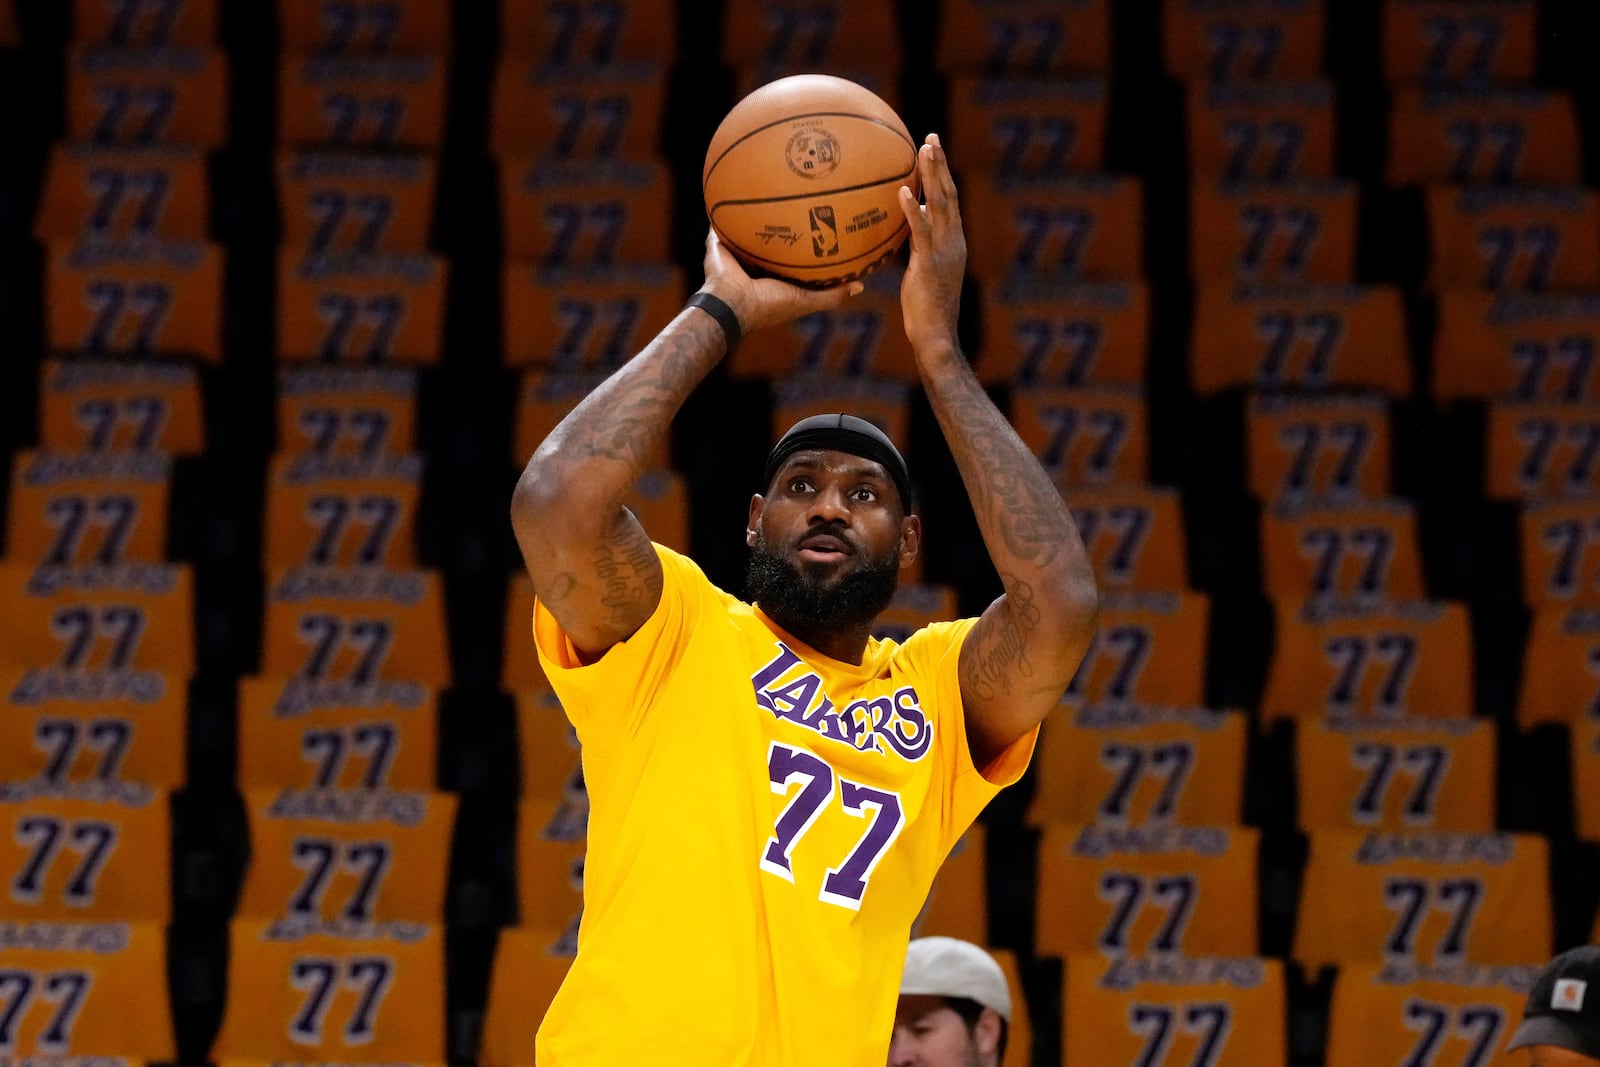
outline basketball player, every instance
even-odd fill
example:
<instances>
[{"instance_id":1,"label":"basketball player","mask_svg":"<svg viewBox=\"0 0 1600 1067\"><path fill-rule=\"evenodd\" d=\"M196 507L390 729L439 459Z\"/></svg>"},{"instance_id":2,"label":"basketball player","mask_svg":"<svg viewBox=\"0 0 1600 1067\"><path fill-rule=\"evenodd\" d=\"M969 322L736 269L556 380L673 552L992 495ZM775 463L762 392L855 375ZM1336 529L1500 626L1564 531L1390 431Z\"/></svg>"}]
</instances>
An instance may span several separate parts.
<instances>
[{"instance_id":1,"label":"basketball player","mask_svg":"<svg viewBox=\"0 0 1600 1067\"><path fill-rule=\"evenodd\" d=\"M887 1067L998 1067L1004 1057L1012 1008L1009 985L999 964L979 946L955 938L936 936L912 940L908 946Z\"/></svg>"},{"instance_id":2,"label":"basketball player","mask_svg":"<svg viewBox=\"0 0 1600 1067\"><path fill-rule=\"evenodd\" d=\"M578 734L590 801L583 911L576 958L541 1027L535 1049L540 1067L799 1065L882 1067L909 933L943 857L988 801L1025 771L1040 722L1057 704L1090 640L1097 604L1094 580L1071 516L1048 477L983 391L956 342L966 245L953 181L937 137L930 137L917 157L926 206L901 189L912 247L902 286L903 320L929 400L951 449L1004 592L979 618L929 625L900 645L868 636L923 540L904 459L886 436L865 421L838 414L803 420L774 446L747 521L749 603L714 587L692 561L653 543L621 500L658 454L679 405L746 332L843 303L860 285L820 293L748 274L708 235L701 291L644 349L586 397L534 452L515 491L511 519L537 596L532 630L542 665Z\"/></svg>"},{"instance_id":3,"label":"basketball player","mask_svg":"<svg viewBox=\"0 0 1600 1067\"><path fill-rule=\"evenodd\" d=\"M1588 945L1572 949L1557 956L1540 972L1529 995L1522 1022L1507 1046L1508 1050L1528 1049L1530 1067L1600 1067L1600 946Z\"/></svg>"}]
</instances>

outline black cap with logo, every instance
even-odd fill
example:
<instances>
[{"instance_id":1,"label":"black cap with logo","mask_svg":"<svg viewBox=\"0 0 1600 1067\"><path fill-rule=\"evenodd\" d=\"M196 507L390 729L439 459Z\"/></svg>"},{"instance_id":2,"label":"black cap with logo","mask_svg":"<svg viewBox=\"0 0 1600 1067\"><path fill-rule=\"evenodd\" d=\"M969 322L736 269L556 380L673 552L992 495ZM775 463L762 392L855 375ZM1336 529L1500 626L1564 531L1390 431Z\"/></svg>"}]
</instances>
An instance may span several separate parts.
<instances>
[{"instance_id":1,"label":"black cap with logo","mask_svg":"<svg viewBox=\"0 0 1600 1067\"><path fill-rule=\"evenodd\" d=\"M1522 1022L1509 1043L1507 1051L1532 1046L1557 1047L1600 1059L1600 946L1588 945L1572 949L1556 957L1540 972L1529 995Z\"/></svg>"}]
</instances>

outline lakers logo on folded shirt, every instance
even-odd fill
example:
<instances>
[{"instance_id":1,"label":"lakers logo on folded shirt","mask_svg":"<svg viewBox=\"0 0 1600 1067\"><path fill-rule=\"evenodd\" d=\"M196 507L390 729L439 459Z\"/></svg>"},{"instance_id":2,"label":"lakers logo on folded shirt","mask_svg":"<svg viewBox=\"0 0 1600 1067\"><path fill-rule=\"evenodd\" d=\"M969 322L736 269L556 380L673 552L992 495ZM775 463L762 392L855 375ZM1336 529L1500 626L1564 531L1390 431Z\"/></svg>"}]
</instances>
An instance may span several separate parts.
<instances>
[{"instance_id":1,"label":"lakers logo on folded shirt","mask_svg":"<svg viewBox=\"0 0 1600 1067\"><path fill-rule=\"evenodd\" d=\"M1186 122L1191 174L1198 178L1281 181L1304 178L1333 177L1336 116L1333 86L1328 82L1275 82L1192 83L1188 88Z\"/></svg>"},{"instance_id":2,"label":"lakers logo on folded shirt","mask_svg":"<svg viewBox=\"0 0 1600 1067\"><path fill-rule=\"evenodd\" d=\"M1063 1063L1240 1063L1276 1067L1287 1063L1283 966L1280 960L1231 957L1188 958L1153 956L1108 960L1091 955L1072 955L1066 961L1063 1033Z\"/></svg>"},{"instance_id":3,"label":"lakers logo on folded shirt","mask_svg":"<svg viewBox=\"0 0 1600 1067\"><path fill-rule=\"evenodd\" d=\"M299 1062L305 1061L444 1062L444 970L442 934L437 926L398 922L369 924L236 920L231 926L227 1005L211 1058Z\"/></svg>"},{"instance_id":4,"label":"lakers logo on folded shirt","mask_svg":"<svg viewBox=\"0 0 1600 1067\"><path fill-rule=\"evenodd\" d=\"M34 693L25 682L29 673L23 668L0 668L0 773L0 781L17 781L35 778L54 783L127 782L166 788L180 787L184 779L186 693L181 685L98 687L79 675L80 692Z\"/></svg>"},{"instance_id":5,"label":"lakers logo on folded shirt","mask_svg":"<svg viewBox=\"0 0 1600 1067\"><path fill-rule=\"evenodd\" d=\"M178 456L198 454L205 446L198 376L194 367L188 363L72 359L46 359L40 375L41 447L53 452L108 452L161 453Z\"/></svg>"},{"instance_id":6,"label":"lakers logo on folded shirt","mask_svg":"<svg viewBox=\"0 0 1600 1067\"><path fill-rule=\"evenodd\" d=\"M1434 346L1435 376L1434 391L1443 398L1472 397L1491 400L1579 402L1596 398L1600 345L1600 298L1578 295L1489 294L1446 290L1438 295L1439 323Z\"/></svg>"},{"instance_id":7,"label":"lakers logo on folded shirt","mask_svg":"<svg viewBox=\"0 0 1600 1067\"><path fill-rule=\"evenodd\" d=\"M379 253L426 253L436 185L435 164L428 157L303 151L279 151L276 166L278 199L284 221L282 241L286 247L311 256L328 252Z\"/></svg>"},{"instance_id":8,"label":"lakers logo on folded shirt","mask_svg":"<svg viewBox=\"0 0 1600 1067\"><path fill-rule=\"evenodd\" d=\"M284 366L278 373L277 423L279 448L290 453L323 456L355 456L370 460L381 455L410 455L414 450L417 401L417 372L402 368L359 368Z\"/></svg>"},{"instance_id":9,"label":"lakers logo on folded shirt","mask_svg":"<svg viewBox=\"0 0 1600 1067\"><path fill-rule=\"evenodd\" d=\"M1402 963L1383 964L1353 963L1341 965L1333 990L1327 1051L1329 1067L1365 1067L1370 1064L1416 1062L1435 1055L1443 1062L1486 1064L1500 1062L1535 980L1537 967L1493 967L1465 964L1430 966Z\"/></svg>"},{"instance_id":10,"label":"lakers logo on folded shirt","mask_svg":"<svg viewBox=\"0 0 1600 1067\"><path fill-rule=\"evenodd\" d=\"M1372 395L1284 395L1251 395L1246 402L1246 455L1248 488L1259 499L1386 497L1391 491L1389 410L1383 397Z\"/></svg>"},{"instance_id":11,"label":"lakers logo on folded shirt","mask_svg":"<svg viewBox=\"0 0 1600 1067\"><path fill-rule=\"evenodd\" d=\"M207 236L209 193L203 156L197 148L182 146L115 147L63 143L52 149L33 233L42 240L158 238L202 242Z\"/></svg>"},{"instance_id":12,"label":"lakers logo on folded shirt","mask_svg":"<svg viewBox=\"0 0 1600 1067\"><path fill-rule=\"evenodd\" d=\"M250 822L251 856L237 911L239 917L364 922L403 920L426 923L441 922L456 802L452 794L361 789L341 790L253 789L246 795Z\"/></svg>"},{"instance_id":13,"label":"lakers logo on folded shirt","mask_svg":"<svg viewBox=\"0 0 1600 1067\"><path fill-rule=\"evenodd\" d=\"M1465 605L1453 602L1396 602L1322 597L1277 604L1276 640L1261 705L1265 718L1336 715L1384 718L1405 715L1452 718L1469 716L1474 709L1470 630Z\"/></svg>"},{"instance_id":14,"label":"lakers logo on folded shirt","mask_svg":"<svg viewBox=\"0 0 1600 1067\"><path fill-rule=\"evenodd\" d=\"M445 632L439 576L435 572L310 567L273 571L268 586L262 672L314 682L341 681L356 685L395 680L412 681L438 688L449 684L451 677L448 653L440 636Z\"/></svg>"},{"instance_id":15,"label":"lakers logo on folded shirt","mask_svg":"<svg viewBox=\"0 0 1600 1067\"><path fill-rule=\"evenodd\" d=\"M1551 953L1552 922L1548 880L1548 844L1538 835L1313 830L1294 939L1293 956L1307 966L1353 963L1380 963L1524 965L1542 963Z\"/></svg>"},{"instance_id":16,"label":"lakers logo on folded shirt","mask_svg":"<svg viewBox=\"0 0 1600 1067\"><path fill-rule=\"evenodd\" d=\"M442 336L443 305L448 267L440 257L425 255L333 255L301 256L286 248L279 256L278 325L279 355L286 359L338 363L385 363L432 364L438 361Z\"/></svg>"},{"instance_id":17,"label":"lakers logo on folded shirt","mask_svg":"<svg viewBox=\"0 0 1600 1067\"><path fill-rule=\"evenodd\" d=\"M943 71L1005 75L1059 75L1069 72L1108 74L1111 66L1110 0L1021 0L1003 5L991 5L978 0L955 0L940 7L936 64Z\"/></svg>"},{"instance_id":18,"label":"lakers logo on folded shirt","mask_svg":"<svg viewBox=\"0 0 1600 1067\"><path fill-rule=\"evenodd\" d=\"M268 476L267 512L272 518L267 531L264 558L270 567L319 566L374 566L403 569L416 565L414 521L421 489L422 456L380 456L370 459L354 457L314 461L281 453L273 458Z\"/></svg>"},{"instance_id":19,"label":"lakers logo on folded shirt","mask_svg":"<svg viewBox=\"0 0 1600 1067\"><path fill-rule=\"evenodd\" d=\"M78 45L70 49L67 61L67 127L70 140L98 145L129 145L176 144L208 149L221 148L227 135L228 63L222 50L207 44L201 46L140 49Z\"/></svg>"},{"instance_id":20,"label":"lakers logo on folded shirt","mask_svg":"<svg viewBox=\"0 0 1600 1067\"><path fill-rule=\"evenodd\" d=\"M665 164L658 160L585 164L548 162L535 158L520 157L501 161L501 205L505 225L507 258L535 262L545 266L605 267L629 263L669 261L670 182Z\"/></svg>"},{"instance_id":21,"label":"lakers logo on folded shirt","mask_svg":"<svg viewBox=\"0 0 1600 1067\"><path fill-rule=\"evenodd\" d=\"M1538 15L1533 0L1462 3L1451 0L1386 0L1382 21L1383 72L1387 85L1438 86L1523 85L1535 78L1535 43Z\"/></svg>"},{"instance_id":22,"label":"lakers logo on folded shirt","mask_svg":"<svg viewBox=\"0 0 1600 1067\"><path fill-rule=\"evenodd\" d=\"M1492 724L1483 718L1443 719L1403 718L1378 722L1349 718L1307 718L1298 722L1295 730L1299 825L1305 829L1412 829L1486 833L1495 827L1494 796L1480 785L1495 778L1495 744Z\"/></svg>"},{"instance_id":23,"label":"lakers logo on folded shirt","mask_svg":"<svg viewBox=\"0 0 1600 1067\"><path fill-rule=\"evenodd\" d=\"M48 250L45 283L47 341L52 349L90 354L174 355L215 362L221 359L222 249L218 246L196 242L175 242L151 239L131 242L51 242Z\"/></svg>"},{"instance_id":24,"label":"lakers logo on folded shirt","mask_svg":"<svg viewBox=\"0 0 1600 1067\"><path fill-rule=\"evenodd\" d=\"M1113 826L1165 824L1226 826L1240 824L1243 798L1246 722L1243 714L1206 709L1127 705L1089 705L1052 718L1042 731L1036 758L1041 770L1028 817L1035 824L1062 823Z\"/></svg>"},{"instance_id":25,"label":"lakers logo on folded shirt","mask_svg":"<svg viewBox=\"0 0 1600 1067\"><path fill-rule=\"evenodd\" d=\"M619 366L648 340L648 332L671 320L681 308L682 277L679 267L652 263L622 264L602 270L567 270L526 263L507 263L502 278L506 296L503 306L506 366L541 367L561 372Z\"/></svg>"},{"instance_id":26,"label":"lakers logo on folded shirt","mask_svg":"<svg viewBox=\"0 0 1600 1067\"><path fill-rule=\"evenodd\" d=\"M280 60L278 82L279 144L286 147L323 147L373 149L437 149L441 144L445 93L444 57L418 52L361 58L320 55L303 51L286 53Z\"/></svg>"},{"instance_id":27,"label":"lakers logo on folded shirt","mask_svg":"<svg viewBox=\"0 0 1600 1067\"><path fill-rule=\"evenodd\" d=\"M64 1057L129 1058L135 1063L170 1061L176 1054L168 991L165 932L161 924L141 922L0 922L0 956L6 975L8 1056L60 1058ZM139 1011L128 1011L129 1004L139 1004Z\"/></svg>"},{"instance_id":28,"label":"lakers logo on folded shirt","mask_svg":"<svg viewBox=\"0 0 1600 1067\"><path fill-rule=\"evenodd\" d=\"M657 63L609 67L592 73L566 66L551 67L539 56L507 55L500 64L493 88L490 141L494 158L536 157L594 161L614 159L646 160L656 153L662 127L667 65Z\"/></svg>"},{"instance_id":29,"label":"lakers logo on folded shirt","mask_svg":"<svg viewBox=\"0 0 1600 1067\"><path fill-rule=\"evenodd\" d=\"M244 787L426 790L435 786L437 695L431 688L412 682L381 682L358 685L287 678L243 678L239 685L239 783Z\"/></svg>"},{"instance_id":30,"label":"lakers logo on folded shirt","mask_svg":"<svg viewBox=\"0 0 1600 1067\"><path fill-rule=\"evenodd\" d=\"M0 607L7 619L10 639L0 650L0 662L27 667L40 676L22 685L50 688L51 676L62 682L61 675L104 671L127 678L140 687L151 680L143 672L159 672L173 679L185 679L193 673L195 658L192 577L187 565L161 563L108 566L37 568L12 562L0 562ZM156 678L155 687L162 688L171 683Z\"/></svg>"},{"instance_id":31,"label":"lakers logo on folded shirt","mask_svg":"<svg viewBox=\"0 0 1600 1067\"><path fill-rule=\"evenodd\" d=\"M949 135L952 144L960 145L964 165L976 172L992 173L1004 177L1050 177L1073 173L1091 173L1103 170L1109 93L1102 81L1058 79L1024 79L978 76L952 78L950 93Z\"/></svg>"},{"instance_id":32,"label":"lakers logo on folded shirt","mask_svg":"<svg viewBox=\"0 0 1600 1067\"><path fill-rule=\"evenodd\" d=\"M1481 183L1573 186L1579 182L1580 163L1577 146L1580 142L1576 107L1570 94L1526 88L1474 89L1457 91L1396 90L1391 110L1387 182L1392 185L1432 183L1464 185Z\"/></svg>"},{"instance_id":33,"label":"lakers logo on folded shirt","mask_svg":"<svg viewBox=\"0 0 1600 1067\"><path fill-rule=\"evenodd\" d=\"M1282 501L1262 511L1261 537L1266 593L1276 599L1293 600L1322 595L1369 597L1380 596L1398 600L1419 600L1425 597L1415 511L1407 500L1378 499L1369 501Z\"/></svg>"},{"instance_id":34,"label":"lakers logo on folded shirt","mask_svg":"<svg viewBox=\"0 0 1600 1067\"><path fill-rule=\"evenodd\" d=\"M1098 953L1111 957L1155 953L1187 956L1256 954L1256 877L1257 831L1247 828L1155 826L1142 828L1046 825L1040 843L1036 945L1049 954ZM1227 907L1215 907L1212 902L1228 901Z\"/></svg>"},{"instance_id":35,"label":"lakers logo on folded shirt","mask_svg":"<svg viewBox=\"0 0 1600 1067\"><path fill-rule=\"evenodd\" d=\"M1397 398L1410 395L1412 381L1400 291L1387 286L1255 286L1219 282L1200 286L1196 293L1194 330L1191 341L1191 379L1197 392L1208 394L1239 387L1263 390L1349 388L1371 389Z\"/></svg>"},{"instance_id":36,"label":"lakers logo on folded shirt","mask_svg":"<svg viewBox=\"0 0 1600 1067\"><path fill-rule=\"evenodd\" d=\"M1041 280L984 287L985 340L975 366L986 384L1142 387L1145 380L1150 328L1149 293L1145 283L1137 281L1074 284Z\"/></svg>"},{"instance_id":37,"label":"lakers logo on folded shirt","mask_svg":"<svg viewBox=\"0 0 1600 1067\"><path fill-rule=\"evenodd\" d=\"M0 852L5 854L3 869L16 872L0 902L0 915L17 920L82 920L125 919L164 924L169 920L171 892L169 877L170 831L166 793L153 787L111 782L68 784L37 780L0 785L0 825L10 828L0 839Z\"/></svg>"},{"instance_id":38,"label":"lakers logo on folded shirt","mask_svg":"<svg viewBox=\"0 0 1600 1067\"><path fill-rule=\"evenodd\" d=\"M172 466L168 457L151 454L17 452L13 458L6 555L14 560L53 567L89 563L109 566L128 561L157 562L165 555L166 513Z\"/></svg>"},{"instance_id":39,"label":"lakers logo on folded shirt","mask_svg":"<svg viewBox=\"0 0 1600 1067\"><path fill-rule=\"evenodd\" d=\"M1062 701L1075 706L1095 703L1198 706L1204 699L1204 667L1209 599L1204 594L1188 592L1131 593L1106 592L1101 599L1100 625Z\"/></svg>"}]
</instances>

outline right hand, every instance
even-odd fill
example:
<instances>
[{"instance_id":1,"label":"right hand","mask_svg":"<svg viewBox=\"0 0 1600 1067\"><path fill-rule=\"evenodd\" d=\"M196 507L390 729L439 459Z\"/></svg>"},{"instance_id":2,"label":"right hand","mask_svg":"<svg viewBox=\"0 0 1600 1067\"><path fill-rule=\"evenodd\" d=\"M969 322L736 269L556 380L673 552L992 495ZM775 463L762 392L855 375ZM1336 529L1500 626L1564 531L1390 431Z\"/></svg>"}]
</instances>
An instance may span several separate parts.
<instances>
[{"instance_id":1,"label":"right hand","mask_svg":"<svg viewBox=\"0 0 1600 1067\"><path fill-rule=\"evenodd\" d=\"M722 299L736 313L743 333L747 334L762 327L792 320L811 313L839 308L851 297L864 291L864 283L857 281L826 289L810 289L775 278L752 278L729 250L723 246L714 229L710 229L706 239L704 263L705 281L702 289Z\"/></svg>"}]
</instances>

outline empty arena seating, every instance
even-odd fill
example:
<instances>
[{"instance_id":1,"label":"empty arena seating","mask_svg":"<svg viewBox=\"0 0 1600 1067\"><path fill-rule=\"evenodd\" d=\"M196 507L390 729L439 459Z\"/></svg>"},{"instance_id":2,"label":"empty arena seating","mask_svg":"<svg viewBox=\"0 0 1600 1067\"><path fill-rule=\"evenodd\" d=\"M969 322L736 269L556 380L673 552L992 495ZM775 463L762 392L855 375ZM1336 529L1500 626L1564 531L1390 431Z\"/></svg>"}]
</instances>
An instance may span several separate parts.
<instances>
[{"instance_id":1,"label":"empty arena seating","mask_svg":"<svg viewBox=\"0 0 1600 1067\"><path fill-rule=\"evenodd\" d=\"M951 850L913 929L985 944L1005 969L1016 1005L1006 1066L1487 1064L1503 1053L1537 963L1599 932L1600 819L1600 202L1593 141L1600 83L1575 45L1600 33L1596 14L1556 0L790 0L506 0L487 5L401 0L0 0L0 82L28 106L0 120L0 470L0 1058L31 1062L532 1064L537 1028L578 948L588 811L581 749L530 641L534 596L504 514L516 473L563 417L672 318L699 281L706 225L698 185L710 132L739 95L784 74L823 70L863 82L949 149L969 241L961 341L976 374L1070 505L1101 589L1099 627L1019 786L1003 794ZM742 588L741 526L769 439L817 410L851 410L883 426L909 458L926 538L875 636L902 641L921 625L980 613L999 591L901 323L902 252L841 307L750 335L696 393L626 502L657 542L693 556L724 589Z\"/></svg>"}]
</instances>

